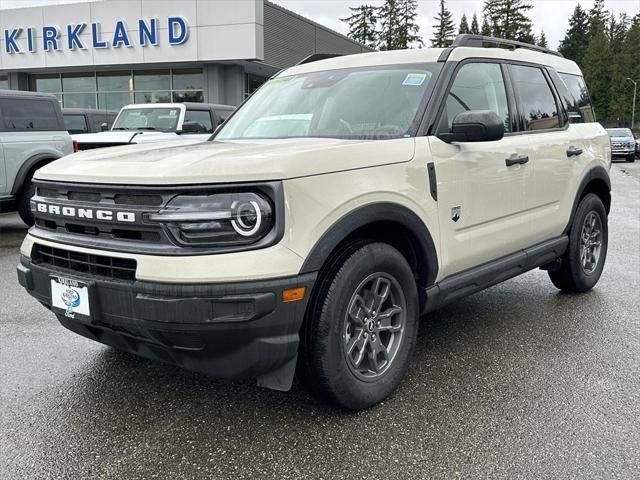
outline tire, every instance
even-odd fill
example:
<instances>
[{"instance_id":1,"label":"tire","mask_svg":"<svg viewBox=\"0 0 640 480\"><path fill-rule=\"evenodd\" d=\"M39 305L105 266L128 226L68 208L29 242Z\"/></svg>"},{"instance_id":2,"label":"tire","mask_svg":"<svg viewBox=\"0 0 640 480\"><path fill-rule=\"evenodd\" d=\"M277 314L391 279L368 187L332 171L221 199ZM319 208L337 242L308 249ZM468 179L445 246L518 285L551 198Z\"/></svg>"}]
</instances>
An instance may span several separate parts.
<instances>
[{"instance_id":1,"label":"tire","mask_svg":"<svg viewBox=\"0 0 640 480\"><path fill-rule=\"evenodd\" d=\"M407 370L417 337L419 311L417 285L411 268L401 253L390 245L382 243L367 243L352 246L321 274L318 287L308 308L302 335L299 366L304 382L317 397L349 410L359 410L368 408L383 400L396 390ZM376 312L372 294L375 290L380 295Z\"/></svg>"},{"instance_id":2,"label":"tire","mask_svg":"<svg viewBox=\"0 0 640 480\"><path fill-rule=\"evenodd\" d=\"M569 243L566 251L561 258L559 270L549 271L549 276L553 284L560 290L570 293L580 293L588 291L594 287L598 281L603 270L606 258L608 243L608 237L607 214L603 203L597 195L590 193L583 197L576 210L569 233ZM588 219L590 226L594 225L593 230L588 240L590 247L582 248L583 236L589 234L589 227L586 223ZM585 250L594 254L586 254L586 264L580 254ZM596 231L600 232L596 236Z\"/></svg>"},{"instance_id":3,"label":"tire","mask_svg":"<svg viewBox=\"0 0 640 480\"><path fill-rule=\"evenodd\" d=\"M626 161L629 162L635 162L635 153L628 155L627 156Z\"/></svg>"},{"instance_id":4,"label":"tire","mask_svg":"<svg viewBox=\"0 0 640 480\"><path fill-rule=\"evenodd\" d=\"M23 222L29 226L34 226L35 220L30 205L30 200L35 194L35 186L32 181L31 173L25 180L17 196L17 210L19 215Z\"/></svg>"}]
</instances>

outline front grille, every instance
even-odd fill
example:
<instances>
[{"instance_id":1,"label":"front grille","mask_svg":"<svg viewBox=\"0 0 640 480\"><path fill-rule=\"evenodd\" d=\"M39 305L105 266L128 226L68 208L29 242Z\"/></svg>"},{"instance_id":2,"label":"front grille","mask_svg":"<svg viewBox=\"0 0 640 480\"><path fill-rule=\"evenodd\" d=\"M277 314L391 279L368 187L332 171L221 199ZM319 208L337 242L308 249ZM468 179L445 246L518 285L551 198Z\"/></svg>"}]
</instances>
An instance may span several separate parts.
<instances>
[{"instance_id":1,"label":"front grille","mask_svg":"<svg viewBox=\"0 0 640 480\"><path fill-rule=\"evenodd\" d=\"M136 260L89 254L72 251L37 244L33 246L32 257L32 262L37 265L42 264L51 266L83 274L105 278L113 280L134 281L136 270Z\"/></svg>"}]
</instances>

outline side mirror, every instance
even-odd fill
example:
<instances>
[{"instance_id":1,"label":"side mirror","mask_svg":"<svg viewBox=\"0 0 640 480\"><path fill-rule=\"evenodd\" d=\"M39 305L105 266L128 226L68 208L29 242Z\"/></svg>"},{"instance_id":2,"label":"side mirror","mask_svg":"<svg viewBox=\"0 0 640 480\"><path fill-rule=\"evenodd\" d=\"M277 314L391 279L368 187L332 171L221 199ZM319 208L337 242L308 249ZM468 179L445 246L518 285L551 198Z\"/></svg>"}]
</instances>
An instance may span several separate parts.
<instances>
[{"instance_id":1,"label":"side mirror","mask_svg":"<svg viewBox=\"0 0 640 480\"><path fill-rule=\"evenodd\" d=\"M502 139L505 133L503 121L498 116L495 112L486 110L478 110L476 111L468 111L459 113L453 120L450 132L437 135L442 141L447 143L456 142L474 142L493 141Z\"/></svg>"},{"instance_id":2,"label":"side mirror","mask_svg":"<svg viewBox=\"0 0 640 480\"><path fill-rule=\"evenodd\" d=\"M108 129L108 124L106 123L102 123L100 127L102 132L109 130Z\"/></svg>"},{"instance_id":3,"label":"side mirror","mask_svg":"<svg viewBox=\"0 0 640 480\"><path fill-rule=\"evenodd\" d=\"M200 123L196 122L186 122L182 124L182 129L175 133L182 134L204 133L204 129L202 125Z\"/></svg>"}]
</instances>

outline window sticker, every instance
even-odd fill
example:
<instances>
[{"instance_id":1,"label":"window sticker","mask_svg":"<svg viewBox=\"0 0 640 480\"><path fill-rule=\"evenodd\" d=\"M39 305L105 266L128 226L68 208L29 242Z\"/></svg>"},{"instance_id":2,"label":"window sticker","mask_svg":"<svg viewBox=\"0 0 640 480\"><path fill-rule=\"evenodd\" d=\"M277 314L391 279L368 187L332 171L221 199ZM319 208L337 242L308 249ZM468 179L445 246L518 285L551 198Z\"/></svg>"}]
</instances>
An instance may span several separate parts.
<instances>
[{"instance_id":1,"label":"window sticker","mask_svg":"<svg viewBox=\"0 0 640 480\"><path fill-rule=\"evenodd\" d=\"M409 73L406 77L402 84L406 86L421 86L424 82L426 78L427 75L423 73Z\"/></svg>"},{"instance_id":2,"label":"window sticker","mask_svg":"<svg viewBox=\"0 0 640 480\"><path fill-rule=\"evenodd\" d=\"M169 116L172 117L176 117L177 115L177 110L170 110L169 112Z\"/></svg>"}]
</instances>

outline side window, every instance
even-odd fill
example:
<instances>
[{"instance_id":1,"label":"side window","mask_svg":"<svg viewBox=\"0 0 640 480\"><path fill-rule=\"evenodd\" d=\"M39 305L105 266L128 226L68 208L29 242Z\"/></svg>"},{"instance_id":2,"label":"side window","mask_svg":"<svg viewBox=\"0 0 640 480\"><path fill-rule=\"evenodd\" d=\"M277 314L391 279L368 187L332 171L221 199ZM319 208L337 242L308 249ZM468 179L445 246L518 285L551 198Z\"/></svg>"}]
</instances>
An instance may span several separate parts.
<instances>
[{"instance_id":1,"label":"side window","mask_svg":"<svg viewBox=\"0 0 640 480\"><path fill-rule=\"evenodd\" d=\"M569 91L570 96L567 107L570 123L586 123L595 122L595 117L587 88L583 77L578 75L567 74L559 73L560 77Z\"/></svg>"},{"instance_id":2,"label":"side window","mask_svg":"<svg viewBox=\"0 0 640 480\"><path fill-rule=\"evenodd\" d=\"M64 119L65 127L69 134L74 134L87 133L88 129L86 119L84 115L72 114L65 114Z\"/></svg>"},{"instance_id":3,"label":"side window","mask_svg":"<svg viewBox=\"0 0 640 480\"><path fill-rule=\"evenodd\" d=\"M511 131L511 125L505 84L500 64L494 63L468 63L461 67L457 73L446 100L445 109L440 125L444 128L445 122L450 130L454 117L463 111L478 110L489 110L495 112L503 121L506 133Z\"/></svg>"},{"instance_id":4,"label":"side window","mask_svg":"<svg viewBox=\"0 0 640 480\"><path fill-rule=\"evenodd\" d=\"M519 107L524 123L524 130L531 131L558 128L560 127L560 119L558 107L551 89L541 69L536 67L532 67L519 65L511 65L511 74L519 100Z\"/></svg>"},{"instance_id":5,"label":"side window","mask_svg":"<svg viewBox=\"0 0 640 480\"><path fill-rule=\"evenodd\" d=\"M217 110L216 113L218 117L220 120L220 124L224 123L228 118L231 115L232 111L226 110Z\"/></svg>"},{"instance_id":6,"label":"side window","mask_svg":"<svg viewBox=\"0 0 640 480\"><path fill-rule=\"evenodd\" d=\"M213 125L210 110L186 110L185 116L184 123L196 124L198 128L198 132L193 133L213 133Z\"/></svg>"},{"instance_id":7,"label":"side window","mask_svg":"<svg viewBox=\"0 0 640 480\"><path fill-rule=\"evenodd\" d=\"M5 126L6 130L17 130L21 131L30 130L40 130L59 131L64 129L60 124L56 109L53 102L48 100L32 99L5 98L0 100L0 109L2 109Z\"/></svg>"}]
</instances>

